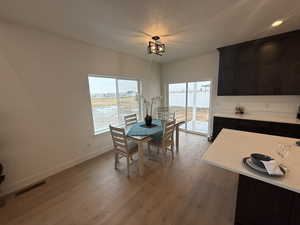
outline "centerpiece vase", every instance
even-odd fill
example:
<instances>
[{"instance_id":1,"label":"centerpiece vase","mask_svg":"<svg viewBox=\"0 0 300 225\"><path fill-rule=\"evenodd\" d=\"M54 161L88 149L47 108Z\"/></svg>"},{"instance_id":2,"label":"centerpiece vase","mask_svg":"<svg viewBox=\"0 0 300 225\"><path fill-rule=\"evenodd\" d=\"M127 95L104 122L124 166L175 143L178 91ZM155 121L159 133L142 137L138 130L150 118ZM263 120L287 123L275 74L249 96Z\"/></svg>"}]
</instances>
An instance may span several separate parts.
<instances>
[{"instance_id":1,"label":"centerpiece vase","mask_svg":"<svg viewBox=\"0 0 300 225\"><path fill-rule=\"evenodd\" d=\"M147 114L145 118L144 118L146 126L150 127L152 124L152 116L151 116Z\"/></svg>"}]
</instances>

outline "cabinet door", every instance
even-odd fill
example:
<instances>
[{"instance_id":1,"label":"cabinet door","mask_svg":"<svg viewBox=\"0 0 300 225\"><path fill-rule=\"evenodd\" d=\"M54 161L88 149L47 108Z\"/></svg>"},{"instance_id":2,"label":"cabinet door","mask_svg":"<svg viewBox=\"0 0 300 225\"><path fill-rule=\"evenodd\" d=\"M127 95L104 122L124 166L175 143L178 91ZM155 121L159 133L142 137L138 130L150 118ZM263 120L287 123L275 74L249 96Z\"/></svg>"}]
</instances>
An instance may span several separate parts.
<instances>
[{"instance_id":1,"label":"cabinet door","mask_svg":"<svg viewBox=\"0 0 300 225\"><path fill-rule=\"evenodd\" d=\"M237 121L238 120L234 119L219 117L214 117L213 128L213 141L216 138L223 128L232 129L236 129L237 127Z\"/></svg>"},{"instance_id":2,"label":"cabinet door","mask_svg":"<svg viewBox=\"0 0 300 225\"><path fill-rule=\"evenodd\" d=\"M284 40L285 44L284 45L286 49L285 54L283 60L283 65L284 73L282 74L283 78L282 81L282 85L283 93L287 95L300 95L300 53L299 55L300 49L300 32L293 32Z\"/></svg>"},{"instance_id":3,"label":"cabinet door","mask_svg":"<svg viewBox=\"0 0 300 225\"><path fill-rule=\"evenodd\" d=\"M270 124L272 128L272 134L274 135L286 137L299 138L300 138L300 125L297 124L293 124L279 123L270 122Z\"/></svg>"},{"instance_id":4,"label":"cabinet door","mask_svg":"<svg viewBox=\"0 0 300 225\"><path fill-rule=\"evenodd\" d=\"M292 211L291 216L290 225L299 225L300 223L300 194L296 193L294 195L294 199L292 207Z\"/></svg>"},{"instance_id":5,"label":"cabinet door","mask_svg":"<svg viewBox=\"0 0 300 225\"><path fill-rule=\"evenodd\" d=\"M256 89L257 85L257 65L256 48L256 44L251 42L251 43L241 45L238 49L238 55L236 71L235 78L235 85L236 85L234 93L236 95L255 95L254 90Z\"/></svg>"},{"instance_id":6,"label":"cabinet door","mask_svg":"<svg viewBox=\"0 0 300 225\"><path fill-rule=\"evenodd\" d=\"M255 179L240 175L239 178L238 193L236 209L236 218L235 220L236 224L247 225L288 225L288 221L290 220L291 207L292 207L293 192L287 190Z\"/></svg>"},{"instance_id":7,"label":"cabinet door","mask_svg":"<svg viewBox=\"0 0 300 225\"><path fill-rule=\"evenodd\" d=\"M286 95L300 95L300 59L299 61L293 60L289 61L285 61L285 75L282 80L282 93Z\"/></svg>"},{"instance_id":8,"label":"cabinet door","mask_svg":"<svg viewBox=\"0 0 300 225\"><path fill-rule=\"evenodd\" d=\"M222 67L221 71L219 72L218 87L218 96L227 96L234 95L235 77L235 69L230 67Z\"/></svg>"},{"instance_id":9,"label":"cabinet door","mask_svg":"<svg viewBox=\"0 0 300 225\"><path fill-rule=\"evenodd\" d=\"M258 133L267 134L272 134L271 126L269 122L260 121L250 120L238 120L238 124L237 129L243 131Z\"/></svg>"},{"instance_id":10,"label":"cabinet door","mask_svg":"<svg viewBox=\"0 0 300 225\"><path fill-rule=\"evenodd\" d=\"M256 94L261 95L274 95L281 94L283 73L282 69L283 57L285 49L284 48L281 39L274 39L270 40L263 41L260 45L257 50L257 57L258 61L257 68L257 77L258 85L256 89Z\"/></svg>"},{"instance_id":11,"label":"cabinet door","mask_svg":"<svg viewBox=\"0 0 300 225\"><path fill-rule=\"evenodd\" d=\"M219 49L220 53L219 80L218 95L300 95L300 31L295 31L287 33L260 39L226 47Z\"/></svg>"},{"instance_id":12,"label":"cabinet door","mask_svg":"<svg viewBox=\"0 0 300 225\"><path fill-rule=\"evenodd\" d=\"M230 95L234 95L235 84L236 66L237 53L236 48L228 47L220 49L219 48L220 54L219 75L218 80L218 94L219 96Z\"/></svg>"}]
</instances>

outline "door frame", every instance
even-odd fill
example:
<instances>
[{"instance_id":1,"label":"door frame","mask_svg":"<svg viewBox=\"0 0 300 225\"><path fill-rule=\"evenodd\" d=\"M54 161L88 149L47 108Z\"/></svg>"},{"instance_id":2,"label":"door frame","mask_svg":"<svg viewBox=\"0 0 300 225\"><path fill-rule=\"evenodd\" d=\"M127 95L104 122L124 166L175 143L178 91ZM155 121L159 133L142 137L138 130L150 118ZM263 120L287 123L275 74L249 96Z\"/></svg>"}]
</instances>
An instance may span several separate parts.
<instances>
[{"instance_id":1,"label":"door frame","mask_svg":"<svg viewBox=\"0 0 300 225\"><path fill-rule=\"evenodd\" d=\"M212 107L213 91L214 83L213 79L209 78L210 79L203 79L195 81L172 82L168 82L166 85L165 94L166 98L166 104L169 108L169 84L173 84L184 83L186 84L186 101L185 105L186 109L185 119L187 122L187 115L188 97L188 83L197 82L201 82L210 81L210 93L208 119L208 130L207 134L205 133L187 130L187 126L185 122L185 129L181 128L179 129L187 133L197 134L198 135L205 136L209 137L211 133L212 125L212 116L213 112Z\"/></svg>"}]
</instances>

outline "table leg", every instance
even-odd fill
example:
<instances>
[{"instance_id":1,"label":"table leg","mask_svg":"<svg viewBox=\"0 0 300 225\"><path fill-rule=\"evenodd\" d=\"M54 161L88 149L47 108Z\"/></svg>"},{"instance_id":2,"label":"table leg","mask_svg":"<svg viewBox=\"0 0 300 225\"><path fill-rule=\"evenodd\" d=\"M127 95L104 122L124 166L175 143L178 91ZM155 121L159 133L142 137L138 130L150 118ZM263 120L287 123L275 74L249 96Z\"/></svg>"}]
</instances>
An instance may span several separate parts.
<instances>
[{"instance_id":1,"label":"table leg","mask_svg":"<svg viewBox=\"0 0 300 225\"><path fill-rule=\"evenodd\" d=\"M179 150L179 126L176 126L176 151L178 154Z\"/></svg>"},{"instance_id":2,"label":"table leg","mask_svg":"<svg viewBox=\"0 0 300 225\"><path fill-rule=\"evenodd\" d=\"M139 175L142 176L144 175L144 155L143 148L143 144L144 143L140 142L138 144L138 151L139 159L138 161L139 167L138 171L139 169Z\"/></svg>"}]
</instances>

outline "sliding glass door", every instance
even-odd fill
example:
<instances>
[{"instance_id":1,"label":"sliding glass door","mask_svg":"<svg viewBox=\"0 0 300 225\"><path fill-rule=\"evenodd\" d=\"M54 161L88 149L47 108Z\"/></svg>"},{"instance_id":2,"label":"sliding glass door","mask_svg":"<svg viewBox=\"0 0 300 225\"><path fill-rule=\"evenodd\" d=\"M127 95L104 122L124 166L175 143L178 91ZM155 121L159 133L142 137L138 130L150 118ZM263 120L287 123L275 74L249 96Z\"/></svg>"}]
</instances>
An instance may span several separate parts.
<instances>
[{"instance_id":1,"label":"sliding glass door","mask_svg":"<svg viewBox=\"0 0 300 225\"><path fill-rule=\"evenodd\" d=\"M186 121L182 128L188 131L194 132L206 135L208 134L209 111L210 101L210 91L211 81L202 81L200 82L193 82L181 83L169 84L168 89L169 87L169 104L170 110L175 111L176 120L181 121Z\"/></svg>"},{"instance_id":2,"label":"sliding glass door","mask_svg":"<svg viewBox=\"0 0 300 225\"><path fill-rule=\"evenodd\" d=\"M187 84L185 83L178 83L174 84L169 84L169 107L171 112L176 112L175 115L176 120L179 121L186 121L186 108L187 94L186 96Z\"/></svg>"}]
</instances>

